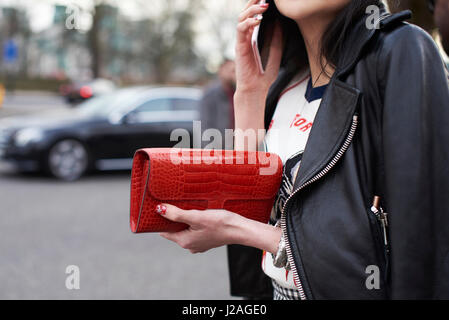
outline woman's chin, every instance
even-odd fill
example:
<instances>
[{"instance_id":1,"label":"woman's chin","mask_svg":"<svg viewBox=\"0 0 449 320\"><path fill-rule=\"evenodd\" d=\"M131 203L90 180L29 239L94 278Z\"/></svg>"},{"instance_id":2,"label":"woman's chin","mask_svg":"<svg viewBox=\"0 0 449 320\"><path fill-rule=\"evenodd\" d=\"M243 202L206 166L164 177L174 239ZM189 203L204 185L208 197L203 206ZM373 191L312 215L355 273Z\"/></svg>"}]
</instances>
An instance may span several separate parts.
<instances>
[{"instance_id":1,"label":"woman's chin","mask_svg":"<svg viewBox=\"0 0 449 320\"><path fill-rule=\"evenodd\" d=\"M297 21L322 15L327 15L331 14L336 13L345 7L350 1L348 0L275 0L276 6L281 14L293 20Z\"/></svg>"},{"instance_id":2,"label":"woman's chin","mask_svg":"<svg viewBox=\"0 0 449 320\"><path fill-rule=\"evenodd\" d=\"M277 7L280 13L285 16L296 21L301 20L314 15L319 12L319 11L309 5L300 3L294 0L278 0L275 2L278 2Z\"/></svg>"}]
</instances>

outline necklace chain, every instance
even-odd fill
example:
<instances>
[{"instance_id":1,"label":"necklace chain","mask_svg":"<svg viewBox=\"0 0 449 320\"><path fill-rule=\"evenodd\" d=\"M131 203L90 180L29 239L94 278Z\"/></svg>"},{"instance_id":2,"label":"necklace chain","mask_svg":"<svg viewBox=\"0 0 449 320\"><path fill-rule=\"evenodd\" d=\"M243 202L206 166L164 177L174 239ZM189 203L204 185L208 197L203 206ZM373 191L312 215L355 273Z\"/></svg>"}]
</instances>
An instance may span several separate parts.
<instances>
[{"instance_id":1,"label":"necklace chain","mask_svg":"<svg viewBox=\"0 0 449 320\"><path fill-rule=\"evenodd\" d=\"M321 71L318 77L312 85L312 89L315 88L316 85L325 71L328 65L328 62L323 69ZM306 107L308 102L306 97L304 97L305 99L304 103L300 112L300 115L303 115L303 113ZM311 81L312 79L312 75L310 75ZM306 91L307 93L307 90Z\"/></svg>"}]
</instances>

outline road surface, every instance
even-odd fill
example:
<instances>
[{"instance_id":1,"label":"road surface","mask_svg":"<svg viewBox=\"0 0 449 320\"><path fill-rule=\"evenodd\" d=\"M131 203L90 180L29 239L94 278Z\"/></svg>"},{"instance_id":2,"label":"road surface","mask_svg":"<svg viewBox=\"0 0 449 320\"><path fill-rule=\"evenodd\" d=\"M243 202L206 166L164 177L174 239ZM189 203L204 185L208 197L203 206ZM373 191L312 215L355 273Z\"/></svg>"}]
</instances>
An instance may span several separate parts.
<instances>
[{"instance_id":1,"label":"road surface","mask_svg":"<svg viewBox=\"0 0 449 320\"><path fill-rule=\"evenodd\" d=\"M156 235L132 235L129 228L128 218L130 172L94 174L74 183L59 182L41 175L20 175L0 163L0 299L230 299L226 251L223 247L201 255L192 255ZM6 97L4 108L0 110L0 117L35 112L50 108L67 108L59 97L34 93L30 94L20 94L12 98ZM70 290L66 289L66 279L73 274L66 274L66 268L72 264L80 268L80 290Z\"/></svg>"}]
</instances>

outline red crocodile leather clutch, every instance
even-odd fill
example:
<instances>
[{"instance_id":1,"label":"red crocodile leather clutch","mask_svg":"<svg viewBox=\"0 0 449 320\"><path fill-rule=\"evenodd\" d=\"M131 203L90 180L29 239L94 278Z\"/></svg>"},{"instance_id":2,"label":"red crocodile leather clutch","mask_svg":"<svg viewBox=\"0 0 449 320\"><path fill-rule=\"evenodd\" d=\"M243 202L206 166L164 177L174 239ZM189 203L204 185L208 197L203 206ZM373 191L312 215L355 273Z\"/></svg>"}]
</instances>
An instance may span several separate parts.
<instances>
[{"instance_id":1,"label":"red crocodile leather clutch","mask_svg":"<svg viewBox=\"0 0 449 320\"><path fill-rule=\"evenodd\" d=\"M156 206L164 203L171 204L185 210L224 209L241 215L247 218L265 223L269 221L271 210L281 182L283 166L280 158L274 154L259 152L245 152L214 150L172 149L143 149L136 152L133 163L131 186L131 201L130 224L133 233L158 232L175 232L187 229L187 225L169 221L156 213Z\"/></svg>"}]
</instances>

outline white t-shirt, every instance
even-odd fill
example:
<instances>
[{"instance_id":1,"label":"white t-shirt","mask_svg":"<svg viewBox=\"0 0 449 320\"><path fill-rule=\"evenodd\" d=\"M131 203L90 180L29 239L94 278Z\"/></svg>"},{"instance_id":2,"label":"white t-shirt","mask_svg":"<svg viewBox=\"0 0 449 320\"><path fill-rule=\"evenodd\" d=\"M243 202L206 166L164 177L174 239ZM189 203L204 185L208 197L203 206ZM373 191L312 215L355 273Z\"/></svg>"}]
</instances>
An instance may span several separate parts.
<instances>
[{"instance_id":1,"label":"white t-shirt","mask_svg":"<svg viewBox=\"0 0 449 320\"><path fill-rule=\"evenodd\" d=\"M311 130L323 96L327 86L313 88L309 73L303 73L296 76L280 96L269 130L266 135L264 142L266 151L278 154L282 160L284 165L284 174L282 184L273 209L272 218L272 223L275 223L280 214L280 208L293 190L294 181L300 166L300 162L308 141L309 135ZM296 289L293 278L293 273L285 269L276 268L273 264L272 254L264 252L263 256L262 265L264 272L281 286L290 289Z\"/></svg>"}]
</instances>

